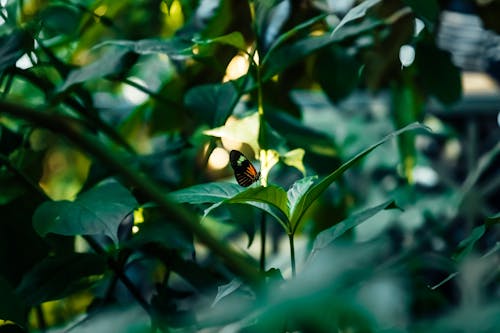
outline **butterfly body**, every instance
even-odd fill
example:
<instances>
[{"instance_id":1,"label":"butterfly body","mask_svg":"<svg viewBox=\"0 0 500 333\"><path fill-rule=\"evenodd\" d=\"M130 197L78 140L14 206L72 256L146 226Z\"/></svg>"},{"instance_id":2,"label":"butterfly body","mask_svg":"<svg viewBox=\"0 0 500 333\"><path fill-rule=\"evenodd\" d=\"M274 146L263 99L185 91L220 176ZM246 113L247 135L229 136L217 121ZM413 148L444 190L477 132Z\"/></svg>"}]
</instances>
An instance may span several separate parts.
<instances>
[{"instance_id":1,"label":"butterfly body","mask_svg":"<svg viewBox=\"0 0 500 333\"><path fill-rule=\"evenodd\" d=\"M237 181L240 186L247 187L254 183L260 178L260 174L249 160L240 152L236 150L232 150L230 153L230 162L234 172L235 177Z\"/></svg>"}]
</instances>

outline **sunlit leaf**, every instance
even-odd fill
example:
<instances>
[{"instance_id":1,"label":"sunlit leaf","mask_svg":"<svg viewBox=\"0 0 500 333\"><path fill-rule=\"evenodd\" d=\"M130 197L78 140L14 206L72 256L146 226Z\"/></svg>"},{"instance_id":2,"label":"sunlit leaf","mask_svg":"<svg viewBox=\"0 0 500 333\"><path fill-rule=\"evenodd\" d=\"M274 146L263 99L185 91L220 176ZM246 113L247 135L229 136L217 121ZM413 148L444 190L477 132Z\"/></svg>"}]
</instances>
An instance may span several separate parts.
<instances>
[{"instance_id":1,"label":"sunlit leaf","mask_svg":"<svg viewBox=\"0 0 500 333\"><path fill-rule=\"evenodd\" d=\"M117 229L124 218L132 212L138 203L128 190L120 184L114 181L110 181L101 184L82 194L74 201L62 201L46 202L39 206L35 212L33 218L33 225L36 231L42 236L51 233L66 235L106 235L118 245Z\"/></svg>"},{"instance_id":2,"label":"sunlit leaf","mask_svg":"<svg viewBox=\"0 0 500 333\"><path fill-rule=\"evenodd\" d=\"M312 254L326 247L331 244L335 240L341 236L347 231L360 224L366 221L381 211L385 209L391 208L395 208L394 200L389 200L381 204L350 215L348 218L329 228L319 233L316 238L313 245Z\"/></svg>"},{"instance_id":3,"label":"sunlit leaf","mask_svg":"<svg viewBox=\"0 0 500 333\"><path fill-rule=\"evenodd\" d=\"M199 44L204 45L217 43L229 45L233 46L238 49L244 51L246 50L246 43L242 34L238 31L235 31L228 34L219 37L208 39L194 39L193 42Z\"/></svg>"},{"instance_id":4,"label":"sunlit leaf","mask_svg":"<svg viewBox=\"0 0 500 333\"><path fill-rule=\"evenodd\" d=\"M331 35L334 35L337 33L347 24L364 17L367 11L374 6L381 2L381 0L367 0L362 2L358 5L354 7L346 14L335 28Z\"/></svg>"},{"instance_id":5,"label":"sunlit leaf","mask_svg":"<svg viewBox=\"0 0 500 333\"><path fill-rule=\"evenodd\" d=\"M217 137L230 139L237 142L240 142L249 144L255 152L259 151L258 139L259 131L259 114L256 112L251 115L243 118L229 121L223 126L208 130L202 132L206 135Z\"/></svg>"},{"instance_id":6,"label":"sunlit leaf","mask_svg":"<svg viewBox=\"0 0 500 333\"><path fill-rule=\"evenodd\" d=\"M310 177L305 177L295 182L292 186L287 192L288 203L290 211L290 215L293 216L296 210L304 209L298 205L305 203L301 199L307 192L317 181L318 177L316 176L308 176Z\"/></svg>"},{"instance_id":7,"label":"sunlit leaf","mask_svg":"<svg viewBox=\"0 0 500 333\"><path fill-rule=\"evenodd\" d=\"M305 176L306 172L305 167L303 163L303 159L305 154L305 150L301 148L298 148L293 150L289 151L282 156L282 160L284 164L294 167L298 170Z\"/></svg>"},{"instance_id":8,"label":"sunlit leaf","mask_svg":"<svg viewBox=\"0 0 500 333\"><path fill-rule=\"evenodd\" d=\"M58 299L69 295L77 291L88 288L92 282L88 278L92 276L103 274L105 272L107 259L99 255L87 253L71 253L63 255L48 257L33 267L31 271L25 275L17 289L17 293L22 296L23 300L31 306L35 306L47 301Z\"/></svg>"},{"instance_id":9,"label":"sunlit leaf","mask_svg":"<svg viewBox=\"0 0 500 333\"><path fill-rule=\"evenodd\" d=\"M415 123L407 126L388 135L384 138L356 155L322 180L309 189L300 199L296 205L300 209L295 209L290 219L293 230L296 230L303 216L307 210L318 197L337 179L346 171L377 147L391 139L409 130L424 129L426 128L419 124Z\"/></svg>"},{"instance_id":10,"label":"sunlit leaf","mask_svg":"<svg viewBox=\"0 0 500 333\"><path fill-rule=\"evenodd\" d=\"M26 52L31 48L28 44L33 41L30 39L28 34L23 31L19 30L15 30L8 34L0 36L0 73L6 68L10 66L15 64L18 59Z\"/></svg>"},{"instance_id":11,"label":"sunlit leaf","mask_svg":"<svg viewBox=\"0 0 500 333\"><path fill-rule=\"evenodd\" d=\"M215 306L221 299L229 295L234 292L238 289L243 285L242 281L238 279L233 279L227 284L220 286L218 286L218 289L217 294L211 306Z\"/></svg>"}]
</instances>

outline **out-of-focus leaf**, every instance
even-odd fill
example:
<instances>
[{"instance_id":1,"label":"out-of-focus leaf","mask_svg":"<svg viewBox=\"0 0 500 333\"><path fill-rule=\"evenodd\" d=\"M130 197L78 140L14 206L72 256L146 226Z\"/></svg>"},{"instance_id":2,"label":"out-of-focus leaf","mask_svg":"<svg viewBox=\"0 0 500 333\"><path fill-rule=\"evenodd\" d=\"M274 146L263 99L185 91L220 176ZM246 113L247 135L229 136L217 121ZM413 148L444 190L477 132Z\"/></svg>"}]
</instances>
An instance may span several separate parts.
<instances>
[{"instance_id":1,"label":"out-of-focus leaf","mask_svg":"<svg viewBox=\"0 0 500 333\"><path fill-rule=\"evenodd\" d=\"M102 55L99 59L92 63L72 71L70 73L63 84L59 89L59 91L64 91L73 85L95 79L102 78L111 75L116 75L128 70L131 64L132 56L134 54L125 48L113 48Z\"/></svg>"},{"instance_id":2,"label":"out-of-focus leaf","mask_svg":"<svg viewBox=\"0 0 500 333\"><path fill-rule=\"evenodd\" d=\"M152 39L145 39L136 41L124 40L116 40L106 41L95 46L94 49L106 46L114 46L143 55L160 53L168 55L175 58L182 58L193 55L192 50L193 42L188 40L177 38L173 38L168 40Z\"/></svg>"},{"instance_id":3,"label":"out-of-focus leaf","mask_svg":"<svg viewBox=\"0 0 500 333\"><path fill-rule=\"evenodd\" d=\"M19 30L15 30L7 35L0 36L0 72L1 72L8 67L15 64L18 59L26 52L27 52L33 47L32 44L33 42L29 35L23 31Z\"/></svg>"},{"instance_id":4,"label":"out-of-focus leaf","mask_svg":"<svg viewBox=\"0 0 500 333\"><path fill-rule=\"evenodd\" d=\"M109 237L118 245L118 240L117 231L120 224L126 216L130 214L137 205L137 202L128 190L120 184L113 181L109 181L101 184L82 194L74 201L66 201L46 202L39 206L35 212L33 218L33 225L36 231L42 236L51 233L66 235L105 235Z\"/></svg>"},{"instance_id":5,"label":"out-of-focus leaf","mask_svg":"<svg viewBox=\"0 0 500 333\"><path fill-rule=\"evenodd\" d=\"M473 249L475 244L484 234L486 230L485 225L481 225L474 228L469 236L460 242L452 257L455 260L459 262L469 255Z\"/></svg>"},{"instance_id":6,"label":"out-of-focus leaf","mask_svg":"<svg viewBox=\"0 0 500 333\"><path fill-rule=\"evenodd\" d=\"M458 101L462 96L461 76L458 68L452 63L450 54L447 52L438 48L434 43L428 42L422 42L417 44L416 49L416 56L415 60L418 70L418 74L424 89L431 95L435 97L442 103L448 105Z\"/></svg>"},{"instance_id":7,"label":"out-of-focus leaf","mask_svg":"<svg viewBox=\"0 0 500 333\"><path fill-rule=\"evenodd\" d=\"M334 103L338 102L349 95L357 86L359 79L359 63L343 49L339 47L329 47L319 53L315 65L314 72L323 90L331 101Z\"/></svg>"},{"instance_id":8,"label":"out-of-focus leaf","mask_svg":"<svg viewBox=\"0 0 500 333\"><path fill-rule=\"evenodd\" d=\"M492 216L489 216L487 219L487 223L490 224L496 224L500 222L500 213L498 213Z\"/></svg>"},{"instance_id":9,"label":"out-of-focus leaf","mask_svg":"<svg viewBox=\"0 0 500 333\"><path fill-rule=\"evenodd\" d=\"M87 253L71 253L66 255L47 257L39 263L27 274L24 277L17 289L17 293L21 296L24 301L31 306L35 306L47 301L58 299L69 295L75 292L89 287L92 283L88 278L92 276L104 274L106 267L106 258L99 255Z\"/></svg>"},{"instance_id":10,"label":"out-of-focus leaf","mask_svg":"<svg viewBox=\"0 0 500 333\"><path fill-rule=\"evenodd\" d=\"M194 204L217 203L233 197L243 191L245 188L233 183L227 183L215 182L211 183L201 184L175 191L168 194L171 199L177 202Z\"/></svg>"},{"instance_id":11,"label":"out-of-focus leaf","mask_svg":"<svg viewBox=\"0 0 500 333\"><path fill-rule=\"evenodd\" d=\"M189 90L185 96L184 101L187 107L195 113L199 118L205 120L211 127L222 126L232 112L238 98L239 97L238 92L233 82L227 82L222 84L218 84L198 85Z\"/></svg>"},{"instance_id":12,"label":"out-of-focus leaf","mask_svg":"<svg viewBox=\"0 0 500 333\"><path fill-rule=\"evenodd\" d=\"M353 214L346 219L331 227L319 233L316 238L314 242L312 251L311 255L320 250L326 247L330 244L335 240L341 236L347 231L360 224L364 222L378 213L384 209L395 208L394 200L389 200L378 205Z\"/></svg>"},{"instance_id":13,"label":"out-of-focus leaf","mask_svg":"<svg viewBox=\"0 0 500 333\"><path fill-rule=\"evenodd\" d=\"M428 0L424 1L414 0L403 0L404 3L411 7L414 12L416 16L423 20L426 25L432 29L437 20L439 16L439 3L435 0Z\"/></svg>"},{"instance_id":14,"label":"out-of-focus leaf","mask_svg":"<svg viewBox=\"0 0 500 333\"><path fill-rule=\"evenodd\" d=\"M74 33L78 27L80 23L80 12L76 8L62 4L52 4L42 11L41 17L43 24L43 28L49 29L52 32L56 34L66 34L68 35Z\"/></svg>"},{"instance_id":15,"label":"out-of-focus leaf","mask_svg":"<svg viewBox=\"0 0 500 333\"><path fill-rule=\"evenodd\" d=\"M381 0L367 0L362 2L358 5L349 10L349 11L342 19L331 34L334 35L340 31L341 31L343 27L347 24L351 23L353 21L363 18L368 10L374 6L381 2Z\"/></svg>"},{"instance_id":16,"label":"out-of-focus leaf","mask_svg":"<svg viewBox=\"0 0 500 333\"><path fill-rule=\"evenodd\" d=\"M261 161L261 181L263 186L267 186L267 181L270 170L279 162L279 156L278 152L272 149L261 149L260 152L260 156L259 160Z\"/></svg>"},{"instance_id":17,"label":"out-of-focus leaf","mask_svg":"<svg viewBox=\"0 0 500 333\"><path fill-rule=\"evenodd\" d=\"M217 43L222 44L229 45L233 46L239 50L246 51L246 43L243 36L239 31L236 31L219 37L208 39L197 39L193 40L196 44L205 45Z\"/></svg>"},{"instance_id":18,"label":"out-of-focus leaf","mask_svg":"<svg viewBox=\"0 0 500 333\"><path fill-rule=\"evenodd\" d=\"M218 286L218 289L217 294L211 306L215 306L221 299L227 296L235 291L240 288L243 284L241 280L237 279L233 279L227 284L220 286Z\"/></svg>"},{"instance_id":19,"label":"out-of-focus leaf","mask_svg":"<svg viewBox=\"0 0 500 333\"><path fill-rule=\"evenodd\" d=\"M0 275L0 300L1 298L0 307L0 320L9 320L18 324L24 326L25 320L25 308L21 300L9 283Z\"/></svg>"},{"instance_id":20,"label":"out-of-focus leaf","mask_svg":"<svg viewBox=\"0 0 500 333\"><path fill-rule=\"evenodd\" d=\"M329 187L331 183L337 179L347 170L380 145L397 136L409 130L424 129L426 128L419 124L415 123L407 126L388 135L384 138L356 155L322 180L309 189L299 200L296 205L297 207L291 216L290 220L293 230L296 230L303 216L307 210L318 197Z\"/></svg>"},{"instance_id":21,"label":"out-of-focus leaf","mask_svg":"<svg viewBox=\"0 0 500 333\"><path fill-rule=\"evenodd\" d=\"M260 0L255 2L255 11L257 32L260 45L261 48L265 53L273 43L279 35L282 28L290 16L291 6L290 0Z\"/></svg>"},{"instance_id":22,"label":"out-of-focus leaf","mask_svg":"<svg viewBox=\"0 0 500 333\"><path fill-rule=\"evenodd\" d=\"M230 122L228 122L223 126L208 130L202 132L206 135L217 137L230 139L237 142L246 143L250 145L255 152L259 151L258 137L259 135L259 114L256 112L249 116L239 119L233 120Z\"/></svg>"}]
</instances>

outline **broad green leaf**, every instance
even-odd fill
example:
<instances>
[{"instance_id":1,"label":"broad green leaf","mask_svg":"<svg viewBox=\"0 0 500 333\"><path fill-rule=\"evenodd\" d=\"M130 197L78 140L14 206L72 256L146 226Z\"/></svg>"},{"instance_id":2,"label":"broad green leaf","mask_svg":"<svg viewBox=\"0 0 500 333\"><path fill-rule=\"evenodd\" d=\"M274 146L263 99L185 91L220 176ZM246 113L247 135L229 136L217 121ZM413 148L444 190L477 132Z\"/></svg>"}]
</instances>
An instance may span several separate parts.
<instances>
[{"instance_id":1,"label":"broad green leaf","mask_svg":"<svg viewBox=\"0 0 500 333\"><path fill-rule=\"evenodd\" d=\"M448 105L457 102L462 96L462 92L461 75L460 71L452 62L450 53L440 49L432 42L425 41L417 44L415 62L418 68L418 75L424 88L431 95L437 98L443 104Z\"/></svg>"},{"instance_id":2,"label":"broad green leaf","mask_svg":"<svg viewBox=\"0 0 500 333\"><path fill-rule=\"evenodd\" d=\"M304 203L300 200L307 192L316 182L318 178L317 176L308 176L310 177L305 177L295 182L292 186L287 192L288 203L290 211L290 215L293 216L296 210L302 208L298 205Z\"/></svg>"},{"instance_id":3,"label":"broad green leaf","mask_svg":"<svg viewBox=\"0 0 500 333\"><path fill-rule=\"evenodd\" d=\"M240 142L249 144L255 152L259 151L258 137L259 135L259 115L256 111L250 115L240 119L230 120L232 121L228 122L223 126L208 130L202 132L206 135L217 137L230 139L237 142Z\"/></svg>"},{"instance_id":4,"label":"broad green leaf","mask_svg":"<svg viewBox=\"0 0 500 333\"><path fill-rule=\"evenodd\" d=\"M43 22L43 28L48 29L51 33L58 34L72 34L77 30L80 23L81 16L79 11L74 7L63 4L52 4L45 9L41 14L41 18Z\"/></svg>"},{"instance_id":5,"label":"broad green leaf","mask_svg":"<svg viewBox=\"0 0 500 333\"><path fill-rule=\"evenodd\" d=\"M102 78L107 76L121 73L129 69L133 55L130 51L125 48L112 48L95 61L87 65L72 71L70 73L63 84L59 89L60 92L67 89L73 85L95 79Z\"/></svg>"},{"instance_id":6,"label":"broad green leaf","mask_svg":"<svg viewBox=\"0 0 500 333\"><path fill-rule=\"evenodd\" d=\"M394 200L390 200L378 205L353 214L346 219L331 227L319 233L316 238L314 242L312 250L311 255L320 250L328 246L335 240L341 236L347 231L360 224L364 222L375 215L381 211L385 209L391 208L395 208Z\"/></svg>"},{"instance_id":7,"label":"broad green leaf","mask_svg":"<svg viewBox=\"0 0 500 333\"><path fill-rule=\"evenodd\" d=\"M7 280L0 276L0 320L8 320L16 323L23 326L25 321L25 307L21 300Z\"/></svg>"},{"instance_id":8,"label":"broad green leaf","mask_svg":"<svg viewBox=\"0 0 500 333\"><path fill-rule=\"evenodd\" d=\"M278 220L278 221L288 233L289 227L289 223L288 219L289 215L289 210L287 204L286 192L280 187L271 185L266 187L261 186L249 188L233 197L215 204L205 210L204 215L206 216L214 209L223 204L229 204L234 203L251 205L260 209L266 212Z\"/></svg>"},{"instance_id":9,"label":"broad green leaf","mask_svg":"<svg viewBox=\"0 0 500 333\"><path fill-rule=\"evenodd\" d=\"M333 103L337 103L346 97L356 88L359 81L359 71L360 65L356 60L353 55L349 54L345 48L332 46L319 52L315 63L314 74L322 88L322 89Z\"/></svg>"},{"instance_id":10,"label":"broad green leaf","mask_svg":"<svg viewBox=\"0 0 500 333\"><path fill-rule=\"evenodd\" d=\"M195 86L186 93L184 100L185 105L197 116L208 124L213 127L223 125L231 114L239 96L238 92L233 82L228 82L221 84L211 84Z\"/></svg>"},{"instance_id":11,"label":"broad green leaf","mask_svg":"<svg viewBox=\"0 0 500 333\"><path fill-rule=\"evenodd\" d=\"M31 271L26 274L17 289L17 292L28 305L35 306L47 301L59 299L67 296L77 291L88 288L92 282L89 278L96 275L101 275L105 273L107 259L99 255L87 253L71 253L64 255L47 257L39 263L33 267Z\"/></svg>"},{"instance_id":12,"label":"broad green leaf","mask_svg":"<svg viewBox=\"0 0 500 333\"><path fill-rule=\"evenodd\" d=\"M469 236L463 240L459 243L455 252L452 257L455 260L459 262L463 260L469 254L470 254L473 249L475 244L484 234L486 230L485 225L481 225L474 228Z\"/></svg>"},{"instance_id":13,"label":"broad green leaf","mask_svg":"<svg viewBox=\"0 0 500 333\"><path fill-rule=\"evenodd\" d=\"M335 35L339 31L347 24L364 17L367 11L374 6L381 2L381 0L367 0L362 2L358 5L354 7L346 14L335 28L331 35Z\"/></svg>"},{"instance_id":14,"label":"broad green leaf","mask_svg":"<svg viewBox=\"0 0 500 333\"><path fill-rule=\"evenodd\" d=\"M233 46L238 49L244 51L246 50L246 43L243 36L239 31L236 31L219 37L208 39L194 39L193 42L197 44L204 45L212 44L216 43L229 45Z\"/></svg>"},{"instance_id":15,"label":"broad green leaf","mask_svg":"<svg viewBox=\"0 0 500 333\"><path fill-rule=\"evenodd\" d=\"M255 2L255 19L258 41L260 47L264 53L269 49L279 35L283 27L291 14L291 5L290 0L260 0Z\"/></svg>"},{"instance_id":16,"label":"broad green leaf","mask_svg":"<svg viewBox=\"0 0 500 333\"><path fill-rule=\"evenodd\" d=\"M246 189L235 183L228 183L214 182L210 183L196 185L186 188L169 193L168 195L172 200L177 202L194 204L217 203L235 196Z\"/></svg>"},{"instance_id":17,"label":"broad green leaf","mask_svg":"<svg viewBox=\"0 0 500 333\"><path fill-rule=\"evenodd\" d=\"M425 129L426 127L417 123L415 123L407 126L388 135L384 138L361 152L352 158L311 188L301 197L296 205L297 207L291 216L290 220L294 233L297 228L303 216L307 210L318 197L336 180L347 170L380 145L401 134L408 131L418 129Z\"/></svg>"},{"instance_id":18,"label":"broad green leaf","mask_svg":"<svg viewBox=\"0 0 500 333\"><path fill-rule=\"evenodd\" d=\"M220 300L236 291L237 290L243 285L242 281L238 279L233 279L228 283L224 285L220 286L218 286L217 294L213 302L212 303L211 307L214 307Z\"/></svg>"},{"instance_id":19,"label":"broad green leaf","mask_svg":"<svg viewBox=\"0 0 500 333\"><path fill-rule=\"evenodd\" d=\"M46 202L39 206L35 212L33 218L33 225L36 231L42 236L51 233L74 236L75 235L106 235L112 239L115 244L118 244L118 240L117 231L120 224L126 216L132 212L138 203L128 190L119 183L112 181L108 181L97 186L82 194L74 201L62 201Z\"/></svg>"}]
</instances>

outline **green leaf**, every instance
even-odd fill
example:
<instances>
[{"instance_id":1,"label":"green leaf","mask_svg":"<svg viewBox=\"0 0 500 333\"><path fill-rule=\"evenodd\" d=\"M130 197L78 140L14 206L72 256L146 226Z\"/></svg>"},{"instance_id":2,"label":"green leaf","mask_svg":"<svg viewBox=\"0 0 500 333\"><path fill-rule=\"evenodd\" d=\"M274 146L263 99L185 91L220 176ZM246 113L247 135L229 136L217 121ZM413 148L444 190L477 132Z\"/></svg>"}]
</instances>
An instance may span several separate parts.
<instances>
[{"instance_id":1,"label":"green leaf","mask_svg":"<svg viewBox=\"0 0 500 333\"><path fill-rule=\"evenodd\" d=\"M233 183L227 183L216 182L212 183L206 183L193 186L169 193L168 196L174 201L182 203L198 204L211 203L217 203L235 196L244 190L244 188L237 184Z\"/></svg>"},{"instance_id":2,"label":"green leaf","mask_svg":"<svg viewBox=\"0 0 500 333\"><path fill-rule=\"evenodd\" d=\"M192 56L192 42L179 38L173 38L168 40L154 39L144 39L136 41L124 40L112 40L103 42L95 46L93 49L100 48L106 46L117 46L121 48L141 55L156 54L160 53L162 54L166 54L172 57L181 57Z\"/></svg>"},{"instance_id":3,"label":"green leaf","mask_svg":"<svg viewBox=\"0 0 500 333\"><path fill-rule=\"evenodd\" d=\"M314 242L313 247L311 254L312 255L316 252L328 246L335 240L341 236L347 231L360 224L364 222L375 215L381 211L386 209L395 208L395 204L393 200L390 200L378 205L353 214L346 219L331 227L319 233L316 238Z\"/></svg>"},{"instance_id":4,"label":"green leaf","mask_svg":"<svg viewBox=\"0 0 500 333\"><path fill-rule=\"evenodd\" d=\"M296 210L300 210L303 208L299 206L305 203L300 200L305 194L316 182L318 178L317 176L308 176L310 177L305 177L295 182L292 186L287 192L288 203L290 211L290 215L293 216Z\"/></svg>"},{"instance_id":5,"label":"green leaf","mask_svg":"<svg viewBox=\"0 0 500 333\"><path fill-rule=\"evenodd\" d=\"M348 54L345 48L331 46L319 53L314 68L314 74L322 88L328 97L333 103L337 103L350 94L357 86L359 79L359 68L360 66L353 56Z\"/></svg>"},{"instance_id":6,"label":"green leaf","mask_svg":"<svg viewBox=\"0 0 500 333\"><path fill-rule=\"evenodd\" d=\"M215 127L223 125L232 112L237 100L239 96L238 92L233 82L227 82L222 84L216 84L198 85L189 90L185 96L184 102L188 108L212 127Z\"/></svg>"},{"instance_id":7,"label":"green leaf","mask_svg":"<svg viewBox=\"0 0 500 333\"><path fill-rule=\"evenodd\" d=\"M500 212L491 216L487 217L487 223L490 224L496 224L500 222Z\"/></svg>"},{"instance_id":8,"label":"green leaf","mask_svg":"<svg viewBox=\"0 0 500 333\"><path fill-rule=\"evenodd\" d=\"M0 72L1 72L8 67L14 65L19 58L26 52L27 52L31 49L30 44L32 41L28 34L23 31L19 30L14 30L11 34L5 35L0 36Z\"/></svg>"},{"instance_id":9,"label":"green leaf","mask_svg":"<svg viewBox=\"0 0 500 333\"><path fill-rule=\"evenodd\" d=\"M66 34L68 35L73 33L77 30L80 23L80 12L76 8L72 7L62 4L54 4L47 7L41 14L41 18L43 22L43 28L49 30L56 35L57 34Z\"/></svg>"},{"instance_id":10,"label":"green leaf","mask_svg":"<svg viewBox=\"0 0 500 333\"><path fill-rule=\"evenodd\" d=\"M279 35L281 30L291 14L291 5L289 0L260 0L255 2L255 22L258 38L258 43L264 54L274 42Z\"/></svg>"},{"instance_id":11,"label":"green leaf","mask_svg":"<svg viewBox=\"0 0 500 333\"><path fill-rule=\"evenodd\" d=\"M460 242L457 247L452 257L455 260L459 262L469 255L473 249L475 244L484 234L486 230L485 224L474 228L469 236Z\"/></svg>"},{"instance_id":12,"label":"green leaf","mask_svg":"<svg viewBox=\"0 0 500 333\"><path fill-rule=\"evenodd\" d=\"M77 291L88 288L92 282L88 277L104 274L106 267L106 258L95 254L85 253L71 253L66 255L47 257L39 263L33 267L31 271L26 274L17 289L18 293L27 304L31 306L35 306L47 301L63 298Z\"/></svg>"},{"instance_id":13,"label":"green leaf","mask_svg":"<svg viewBox=\"0 0 500 333\"><path fill-rule=\"evenodd\" d=\"M73 85L95 79L107 77L106 76L119 74L129 69L133 54L125 48L113 48L113 49L105 53L97 60L90 64L74 70L70 72L70 73L63 84L58 90L60 93Z\"/></svg>"},{"instance_id":14,"label":"green leaf","mask_svg":"<svg viewBox=\"0 0 500 333\"><path fill-rule=\"evenodd\" d=\"M117 230L124 218L132 212L138 203L128 190L119 183L112 181L108 181L97 186L82 194L74 201L66 201L46 202L39 206L35 212L33 218L33 225L36 231L42 236L51 233L74 236L75 235L106 235L112 239L115 244L118 244Z\"/></svg>"},{"instance_id":15,"label":"green leaf","mask_svg":"<svg viewBox=\"0 0 500 333\"><path fill-rule=\"evenodd\" d=\"M408 131L418 129L425 129L426 127L417 123L415 123L407 126L388 135L384 138L361 152L352 158L311 188L300 198L296 205L297 207L291 216L290 221L294 233L297 228L303 216L307 210L318 197L337 179L347 170L380 145L401 134Z\"/></svg>"},{"instance_id":16,"label":"green leaf","mask_svg":"<svg viewBox=\"0 0 500 333\"><path fill-rule=\"evenodd\" d=\"M331 35L334 35L343 29L344 26L353 21L363 18L366 14L367 10L371 8L381 2L381 0L367 0L362 2L358 5L354 7L346 14L335 28Z\"/></svg>"},{"instance_id":17,"label":"green leaf","mask_svg":"<svg viewBox=\"0 0 500 333\"><path fill-rule=\"evenodd\" d=\"M283 188L273 185L265 187L262 186L249 188L233 197L215 204L205 210L204 215L208 215L212 210L223 204L229 204L233 203L251 205L260 209L266 212L275 218L284 228L288 233L289 229L289 220L288 222L289 210L287 204L287 198L286 193Z\"/></svg>"},{"instance_id":18,"label":"green leaf","mask_svg":"<svg viewBox=\"0 0 500 333\"><path fill-rule=\"evenodd\" d=\"M9 320L18 324L24 326L25 322L25 308L19 297L9 283L1 275L0 277L0 320Z\"/></svg>"},{"instance_id":19,"label":"green leaf","mask_svg":"<svg viewBox=\"0 0 500 333\"><path fill-rule=\"evenodd\" d=\"M203 45L207 45L216 43L234 46L236 48L239 50L246 51L246 44L245 40L243 36L239 31L236 31L219 37L208 39L194 39L193 42L197 44Z\"/></svg>"},{"instance_id":20,"label":"green leaf","mask_svg":"<svg viewBox=\"0 0 500 333\"><path fill-rule=\"evenodd\" d=\"M461 72L452 62L450 53L440 49L432 42L423 42L417 44L415 62L418 69L418 74L423 86L429 94L437 98L443 104L448 105L458 101L462 97Z\"/></svg>"}]
</instances>

